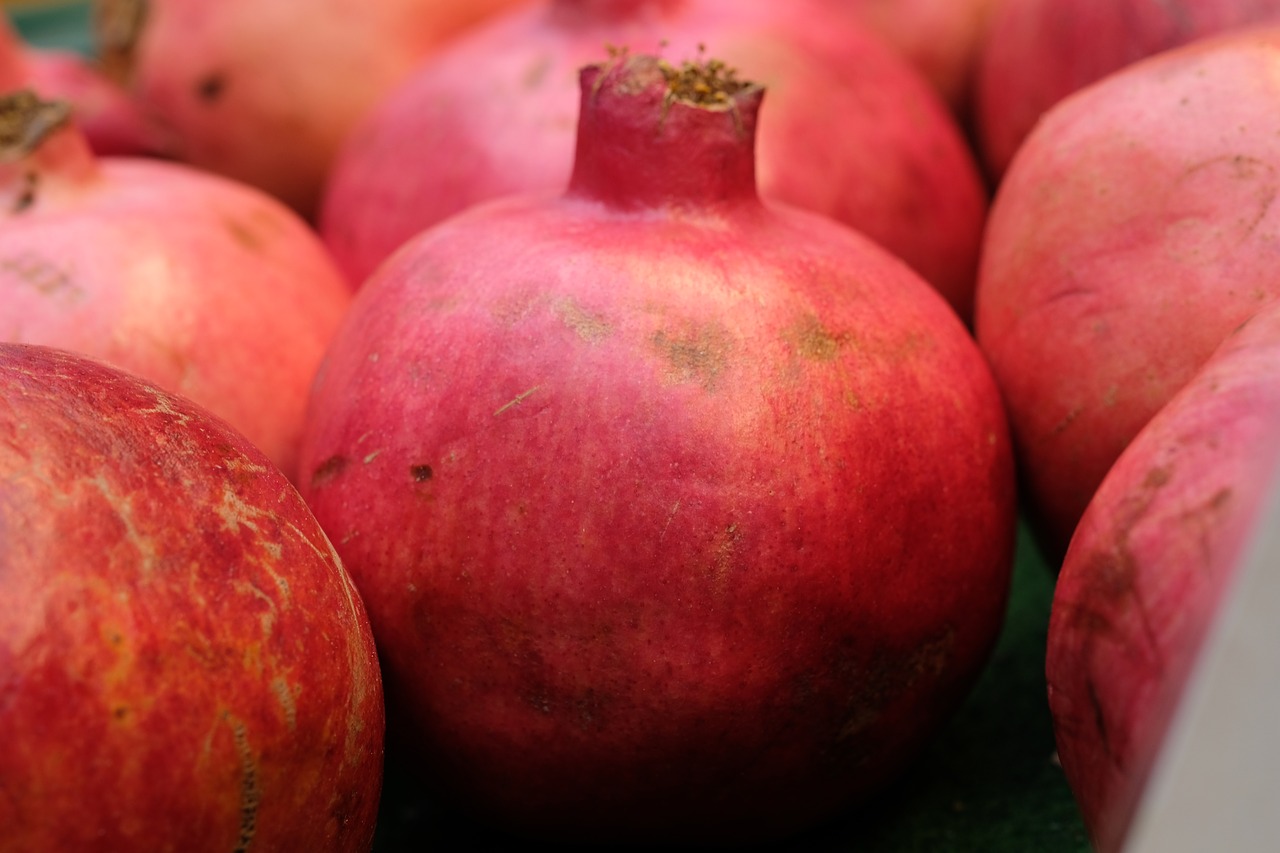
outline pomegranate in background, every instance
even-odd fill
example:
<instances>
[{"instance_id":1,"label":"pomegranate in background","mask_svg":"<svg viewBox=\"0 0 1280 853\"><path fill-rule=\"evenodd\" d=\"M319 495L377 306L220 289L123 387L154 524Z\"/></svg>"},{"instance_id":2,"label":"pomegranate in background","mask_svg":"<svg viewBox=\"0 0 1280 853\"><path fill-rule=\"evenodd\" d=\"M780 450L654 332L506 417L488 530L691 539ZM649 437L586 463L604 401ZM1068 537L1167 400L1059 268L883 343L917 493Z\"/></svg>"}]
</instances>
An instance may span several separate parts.
<instances>
[{"instance_id":1,"label":"pomegranate in background","mask_svg":"<svg viewBox=\"0 0 1280 853\"><path fill-rule=\"evenodd\" d=\"M481 201L515 193L561 190L572 171L578 67L602 58L605 43L660 54L672 60L697 57L704 48L770 88L761 123L759 181L763 196L822 213L855 227L910 264L945 296L962 318L969 317L986 200L978 168L953 118L920 75L845 11L838 11L826 0L551 0L525 6L489 21L424 63L355 130L343 149L328 185L320 220L321 234L351 281L360 282L405 241L423 229Z\"/></svg>"},{"instance_id":2,"label":"pomegranate in background","mask_svg":"<svg viewBox=\"0 0 1280 853\"><path fill-rule=\"evenodd\" d=\"M379 670L369 624L357 594L321 529L288 481L244 438L188 402L81 356L37 346L0 344L0 729L0 780L0 848L6 851L257 850L347 853L370 849L381 786L384 720Z\"/></svg>"},{"instance_id":3,"label":"pomegranate in background","mask_svg":"<svg viewBox=\"0 0 1280 853\"><path fill-rule=\"evenodd\" d=\"M1138 60L1223 31L1256 23L1280 20L1280 0L1010 0L1001 0L990 22L988 36L980 52L976 85L976 125L986 165L994 178L1003 175L1015 153L1042 115L1064 97Z\"/></svg>"},{"instance_id":4,"label":"pomegranate in background","mask_svg":"<svg viewBox=\"0 0 1280 853\"><path fill-rule=\"evenodd\" d=\"M1273 204L1280 182L1280 112L1280 28L1226 35L1147 59L1071 97L1050 111L1027 141L1000 188L990 216L976 302L976 334L1002 388L1011 419L1025 491L1046 551L1060 557L1093 493L1128 442L1192 375L1233 329L1280 293L1280 248L1273 236L1280 227L1280 206Z\"/></svg>"},{"instance_id":5,"label":"pomegranate in background","mask_svg":"<svg viewBox=\"0 0 1280 853\"><path fill-rule=\"evenodd\" d=\"M96 71L79 55L69 51L32 49L23 46L10 27L4 15L0 13L0 94L31 86L44 97L66 100L70 103L76 120L96 153L110 155L159 155L165 152L164 136L122 90Z\"/></svg>"},{"instance_id":6,"label":"pomegranate in background","mask_svg":"<svg viewBox=\"0 0 1280 853\"><path fill-rule=\"evenodd\" d=\"M261 192L184 166L152 160L93 157L63 104L42 101L26 90L0 98L0 340L58 346L104 359L202 404L240 429L288 474L293 474L307 391L327 343L350 302L350 290L316 236L292 212Z\"/></svg>"},{"instance_id":7,"label":"pomegranate in background","mask_svg":"<svg viewBox=\"0 0 1280 853\"><path fill-rule=\"evenodd\" d=\"M855 232L814 214L760 203L754 183L753 142L761 93L714 61L676 68L646 56L623 55L582 72L580 132L567 194L492 202L422 233L385 264L358 294L314 385L303 446L301 488L364 595L382 656L385 679L442 792L519 831L600 840L754 840L785 835L848 806L898 774L969 690L999 632L1010 574L1015 512L1011 450L999 396L978 349L948 305L907 267Z\"/></svg>"},{"instance_id":8,"label":"pomegranate in background","mask_svg":"<svg viewBox=\"0 0 1280 853\"><path fill-rule=\"evenodd\" d=\"M1226 340L1199 372L1134 439L1103 482L1073 540L1056 587L1048 643L1047 671L1050 702L1062 764L1099 851L1119 851L1195 660L1247 548L1280 461L1280 304L1272 303Z\"/></svg>"},{"instance_id":9,"label":"pomegranate in background","mask_svg":"<svg viewBox=\"0 0 1280 853\"><path fill-rule=\"evenodd\" d=\"M280 198L305 216L311 216L332 159L342 139L361 116L428 53L464 27L518 0L241 0L98 0L99 38L107 67L165 126L172 137L175 156L196 166L255 185Z\"/></svg>"},{"instance_id":10,"label":"pomegranate in background","mask_svg":"<svg viewBox=\"0 0 1280 853\"><path fill-rule=\"evenodd\" d=\"M988 21L999 0L852 0L831 0L835 4L848 6L872 29L897 49L928 79L957 114L966 114L976 62Z\"/></svg>"}]
</instances>

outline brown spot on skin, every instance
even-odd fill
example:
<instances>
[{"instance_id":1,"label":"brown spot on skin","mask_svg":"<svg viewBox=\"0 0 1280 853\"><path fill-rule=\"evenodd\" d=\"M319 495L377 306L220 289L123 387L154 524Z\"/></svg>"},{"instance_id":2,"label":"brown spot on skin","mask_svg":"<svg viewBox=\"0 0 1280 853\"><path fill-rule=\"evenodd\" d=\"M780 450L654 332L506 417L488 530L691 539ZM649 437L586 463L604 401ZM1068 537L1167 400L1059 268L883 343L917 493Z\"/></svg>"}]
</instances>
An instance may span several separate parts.
<instances>
[{"instance_id":1,"label":"brown spot on skin","mask_svg":"<svg viewBox=\"0 0 1280 853\"><path fill-rule=\"evenodd\" d=\"M430 481L433 477L433 470L431 466L426 464L410 465L410 474L415 482L420 483Z\"/></svg>"},{"instance_id":2,"label":"brown spot on skin","mask_svg":"<svg viewBox=\"0 0 1280 853\"><path fill-rule=\"evenodd\" d=\"M228 231L238 245L251 252L258 252L263 248L264 242L262 238L254 229L239 221L228 218L225 222Z\"/></svg>"},{"instance_id":3,"label":"brown spot on skin","mask_svg":"<svg viewBox=\"0 0 1280 853\"><path fill-rule=\"evenodd\" d=\"M328 458L315 468L311 481L311 488L318 488L329 483L342 474L349 463L345 456L335 455Z\"/></svg>"},{"instance_id":4,"label":"brown spot on skin","mask_svg":"<svg viewBox=\"0 0 1280 853\"><path fill-rule=\"evenodd\" d=\"M722 327L711 323L693 329L690 334L678 335L660 329L650 341L667 364L665 375L666 381L675 384L697 382L710 391L715 389L719 377L727 367L732 350L732 339Z\"/></svg>"},{"instance_id":5,"label":"brown spot on skin","mask_svg":"<svg viewBox=\"0 0 1280 853\"><path fill-rule=\"evenodd\" d=\"M23 213L34 206L37 196L37 190L39 182L39 175L34 172L27 172L22 176L21 185L15 197L10 212L15 215Z\"/></svg>"},{"instance_id":6,"label":"brown spot on skin","mask_svg":"<svg viewBox=\"0 0 1280 853\"><path fill-rule=\"evenodd\" d=\"M553 308L558 317L581 338L586 341L592 343L598 342L611 334L612 326L601 316L588 312L571 299L565 298L557 302Z\"/></svg>"},{"instance_id":7,"label":"brown spot on skin","mask_svg":"<svg viewBox=\"0 0 1280 853\"><path fill-rule=\"evenodd\" d=\"M785 337L802 357L817 361L831 361L837 356L841 348L850 341L847 333L833 333L824 326L816 315L808 314L803 317L787 331Z\"/></svg>"},{"instance_id":8,"label":"brown spot on skin","mask_svg":"<svg viewBox=\"0 0 1280 853\"><path fill-rule=\"evenodd\" d=\"M1170 470L1165 467L1161 467L1150 470L1143 482L1144 487L1151 489L1154 488L1160 488L1167 484L1170 480L1172 475Z\"/></svg>"},{"instance_id":9,"label":"brown spot on skin","mask_svg":"<svg viewBox=\"0 0 1280 853\"><path fill-rule=\"evenodd\" d=\"M212 72L199 79L194 89L197 99L207 103L214 103L220 99L224 93L227 85L225 76L218 72Z\"/></svg>"}]
</instances>

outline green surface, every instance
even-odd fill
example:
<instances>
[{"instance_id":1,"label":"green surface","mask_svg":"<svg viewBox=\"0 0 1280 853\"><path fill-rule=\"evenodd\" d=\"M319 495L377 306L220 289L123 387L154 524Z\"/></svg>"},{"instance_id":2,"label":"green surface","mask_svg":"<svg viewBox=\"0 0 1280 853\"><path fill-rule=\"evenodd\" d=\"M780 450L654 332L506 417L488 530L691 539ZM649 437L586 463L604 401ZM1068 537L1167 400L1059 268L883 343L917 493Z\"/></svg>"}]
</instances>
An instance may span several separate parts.
<instances>
[{"instance_id":1,"label":"green surface","mask_svg":"<svg viewBox=\"0 0 1280 853\"><path fill-rule=\"evenodd\" d=\"M880 799L841 819L773 849L784 850L870 851L877 853L980 851L987 853L1084 853L1090 849L1077 811L1060 768L1054 763L1052 727L1045 698L1043 663L1053 576L1034 548L1024 526L1020 532L1017 562L1007 620L998 646L976 690L910 773ZM527 842L508 840L443 812L392 764L388 772L375 853L478 845L490 849L527 849ZM73 2L44 8L12 9L9 13L25 39L40 46L90 50L88 3Z\"/></svg>"},{"instance_id":2,"label":"green surface","mask_svg":"<svg viewBox=\"0 0 1280 853\"><path fill-rule=\"evenodd\" d=\"M72 49L87 55L92 51L92 40L90 34L91 9L87 2L67 2L34 6L16 5L5 9L23 39L38 47Z\"/></svg>"}]
</instances>

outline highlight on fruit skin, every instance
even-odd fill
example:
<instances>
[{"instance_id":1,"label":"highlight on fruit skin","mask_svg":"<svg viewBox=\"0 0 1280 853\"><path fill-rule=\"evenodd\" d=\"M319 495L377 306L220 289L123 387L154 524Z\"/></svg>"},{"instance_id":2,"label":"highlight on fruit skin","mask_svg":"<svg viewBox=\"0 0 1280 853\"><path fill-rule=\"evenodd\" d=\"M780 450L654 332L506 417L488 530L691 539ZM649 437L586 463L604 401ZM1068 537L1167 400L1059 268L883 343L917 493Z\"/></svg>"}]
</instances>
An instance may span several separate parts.
<instances>
[{"instance_id":1,"label":"highlight on fruit skin","mask_svg":"<svg viewBox=\"0 0 1280 853\"><path fill-rule=\"evenodd\" d=\"M346 853L371 848L382 780L384 721L380 674L372 634L360 599L323 532L289 482L246 438L193 404L121 371L73 353L40 346L0 343L0 679L5 700L0 703L0 777L6 784L0 803L0 851L265 850Z\"/></svg>"},{"instance_id":2,"label":"highlight on fruit skin","mask_svg":"<svg viewBox=\"0 0 1280 853\"><path fill-rule=\"evenodd\" d=\"M581 70L575 166L561 193L499 200L432 227L407 244L365 284L329 349L309 404L299 487L356 580L368 608L400 727L393 736L413 746L449 803L493 824L542 837L595 841L749 841L785 837L851 806L899 775L969 690L996 640L1008 591L1015 516L1012 452L998 392L978 349L949 305L910 269L858 233L814 214L762 202L755 189L754 138L762 92L716 63L695 68L632 53Z\"/></svg>"}]
</instances>

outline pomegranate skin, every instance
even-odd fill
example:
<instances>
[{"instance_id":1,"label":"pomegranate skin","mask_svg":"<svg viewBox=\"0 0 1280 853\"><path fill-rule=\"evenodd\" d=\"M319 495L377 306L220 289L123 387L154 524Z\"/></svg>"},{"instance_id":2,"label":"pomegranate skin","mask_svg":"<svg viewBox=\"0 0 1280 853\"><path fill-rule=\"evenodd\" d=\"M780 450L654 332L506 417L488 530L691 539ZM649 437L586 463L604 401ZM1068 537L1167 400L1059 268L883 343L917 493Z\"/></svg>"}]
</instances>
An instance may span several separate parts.
<instances>
[{"instance_id":1,"label":"pomegranate skin","mask_svg":"<svg viewBox=\"0 0 1280 853\"><path fill-rule=\"evenodd\" d=\"M303 491L366 598L389 685L440 789L467 807L523 832L597 840L737 840L786 835L847 805L895 775L966 693L998 633L1009 579L1014 513L1011 452L998 395L981 356L952 311L913 272L856 233L812 214L761 204L753 192L750 144L759 90L745 90L717 111L664 100L653 61L637 58L586 71L576 166L568 194L494 202L435 227L410 243L361 289L316 378L303 446Z\"/></svg>"},{"instance_id":2,"label":"pomegranate skin","mask_svg":"<svg viewBox=\"0 0 1280 853\"><path fill-rule=\"evenodd\" d=\"M5 853L247 850L347 853L370 849L380 792L383 751L383 703L374 640L361 601L329 543L293 487L243 437L189 402L81 356L37 346L0 344L0 726L0 778L6 781L0 803L0 850Z\"/></svg>"},{"instance_id":3,"label":"pomegranate skin","mask_svg":"<svg viewBox=\"0 0 1280 853\"><path fill-rule=\"evenodd\" d=\"M79 130L65 123L15 161L0 164L0 340L68 348L114 364L202 404L244 433L288 475L294 474L307 391L328 342L350 302L351 292L317 237L292 212L261 192L181 165L141 159L92 157Z\"/></svg>"},{"instance_id":4,"label":"pomegranate skin","mask_svg":"<svg viewBox=\"0 0 1280 853\"><path fill-rule=\"evenodd\" d=\"M1236 327L1280 292L1275 272L1280 256L1274 236L1280 226L1280 207L1271 204L1279 184L1273 164L1280 161L1280 123L1272 107L1280 93L1280 30L1270 28L1211 39L1145 60L1063 101L1045 117L1015 160L997 194L988 224L976 301L975 332L1006 398L1025 490L1045 550L1060 558L1085 507L1120 451Z\"/></svg>"},{"instance_id":5,"label":"pomegranate skin","mask_svg":"<svg viewBox=\"0 0 1280 853\"><path fill-rule=\"evenodd\" d=\"M1003 174L1014 154L1043 114L1063 98L1138 60L1233 28L1280 20L1280 0L1018 0L1003 0L993 13L979 59L975 91L975 122L986 167L997 180Z\"/></svg>"},{"instance_id":6,"label":"pomegranate skin","mask_svg":"<svg viewBox=\"0 0 1280 853\"><path fill-rule=\"evenodd\" d=\"M159 119L171 137L175 156L193 165L259 187L311 218L327 173L340 142L364 112L445 39L514 0L105 0L102 35L113 65L136 99ZM120 25L136 15L137 26Z\"/></svg>"},{"instance_id":7,"label":"pomegranate skin","mask_svg":"<svg viewBox=\"0 0 1280 853\"><path fill-rule=\"evenodd\" d=\"M403 243L423 229L477 203L516 193L561 190L571 173L578 102L577 70L602 58L606 43L661 54L674 62L697 57L700 45L769 88L759 143L759 183L763 196L825 214L861 231L903 259L933 284L964 319L969 319L986 200L977 165L951 115L927 82L847 11L818 0L782 4L759 0L675 0L639 2L557 0L530 4L494 18L428 60L361 122L345 143L328 182L319 220L321 234L349 279L359 283Z\"/></svg>"},{"instance_id":8,"label":"pomegranate skin","mask_svg":"<svg viewBox=\"0 0 1280 853\"><path fill-rule=\"evenodd\" d=\"M1280 458L1280 306L1270 304L1224 342L1196 376L1158 414L1125 451L1100 488L1072 542L1056 588L1049 633L1047 664L1049 697L1062 764L1092 835L1101 851L1119 850L1187 679L1215 615L1243 557Z\"/></svg>"},{"instance_id":9,"label":"pomegranate skin","mask_svg":"<svg viewBox=\"0 0 1280 853\"><path fill-rule=\"evenodd\" d=\"M998 0L852 0L831 0L836 5L847 4L868 26L906 57L932 84L957 115L967 115L973 76L986 27Z\"/></svg>"}]
</instances>

